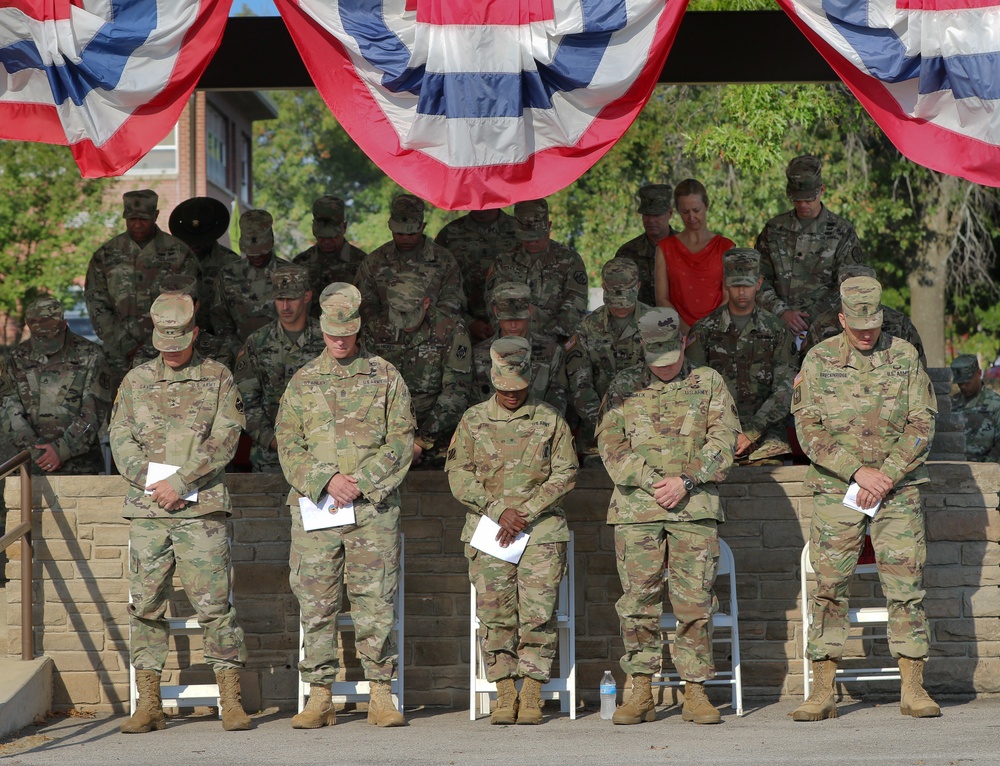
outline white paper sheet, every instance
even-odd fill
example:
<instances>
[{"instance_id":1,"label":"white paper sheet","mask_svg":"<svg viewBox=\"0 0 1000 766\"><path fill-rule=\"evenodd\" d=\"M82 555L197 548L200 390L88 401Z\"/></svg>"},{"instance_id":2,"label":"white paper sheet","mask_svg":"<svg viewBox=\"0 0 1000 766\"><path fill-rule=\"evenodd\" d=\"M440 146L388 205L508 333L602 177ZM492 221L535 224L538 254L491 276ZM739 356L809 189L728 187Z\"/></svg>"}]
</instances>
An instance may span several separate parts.
<instances>
[{"instance_id":1,"label":"white paper sheet","mask_svg":"<svg viewBox=\"0 0 1000 766\"><path fill-rule=\"evenodd\" d=\"M146 488L173 475L178 471L180 466L173 465L155 462L149 462L147 470L147 479ZM198 490L196 489L181 499L190 502L197 502L198 498ZM144 494L152 494L152 491L147 489Z\"/></svg>"},{"instance_id":2,"label":"white paper sheet","mask_svg":"<svg viewBox=\"0 0 1000 766\"><path fill-rule=\"evenodd\" d=\"M876 503L873 507L865 509L858 504L857 497L860 487L856 482L852 482L849 487L842 503L847 507L865 514L870 517L874 517L876 512L880 506L880 501Z\"/></svg>"},{"instance_id":3,"label":"white paper sheet","mask_svg":"<svg viewBox=\"0 0 1000 766\"><path fill-rule=\"evenodd\" d=\"M304 496L299 498L300 510L304 531L312 531L353 524L356 522L353 503L340 508L336 508L334 499L328 494L324 494L321 498L319 506Z\"/></svg>"},{"instance_id":4,"label":"white paper sheet","mask_svg":"<svg viewBox=\"0 0 1000 766\"><path fill-rule=\"evenodd\" d=\"M487 516L482 516L470 542L471 546L488 554L513 564L517 564L522 555L530 537L527 533L522 532L518 534L508 547L502 547L496 539L501 527Z\"/></svg>"}]
</instances>

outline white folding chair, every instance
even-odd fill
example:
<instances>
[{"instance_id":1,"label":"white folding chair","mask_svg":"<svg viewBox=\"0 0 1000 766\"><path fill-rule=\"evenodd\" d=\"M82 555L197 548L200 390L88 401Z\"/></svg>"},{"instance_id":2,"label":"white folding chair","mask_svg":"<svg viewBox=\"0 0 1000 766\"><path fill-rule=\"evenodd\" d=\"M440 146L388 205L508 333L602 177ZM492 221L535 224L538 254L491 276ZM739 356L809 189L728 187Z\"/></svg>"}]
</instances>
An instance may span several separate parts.
<instances>
[{"instance_id":1,"label":"white folding chair","mask_svg":"<svg viewBox=\"0 0 1000 766\"><path fill-rule=\"evenodd\" d=\"M804 696L808 698L811 686L811 662L808 656L808 637L811 620L809 606L808 575L814 574L809 555L809 542L803 547L800 564L802 629L803 633L803 658ZM861 640L887 639L888 610L886 606L874 607L849 608L848 615L850 628L858 628L862 630ZM836 681L844 683L868 681L900 680L900 671L896 664L889 666L854 668L838 668L836 672ZM878 572L875 562L857 565L856 573L865 574Z\"/></svg>"},{"instance_id":2,"label":"white folding chair","mask_svg":"<svg viewBox=\"0 0 1000 766\"><path fill-rule=\"evenodd\" d=\"M396 637L398 656L396 676L391 680L391 692L397 708L402 714L404 705L404 660L405 588L404 584L405 564L405 539L401 532L398 586L394 602L395 622L393 627ZM360 702L368 702L370 697L370 683L366 679L355 681L336 681L331 684L332 702L337 703ZM337 628L340 633L354 631L355 627L351 612L342 612L337 619ZM303 711L311 684L302 680L299 674L298 691L298 712ZM304 632L300 619L299 626L299 659L304 659Z\"/></svg>"},{"instance_id":3,"label":"white folding chair","mask_svg":"<svg viewBox=\"0 0 1000 766\"><path fill-rule=\"evenodd\" d=\"M715 613L711 620L711 631L713 647L719 644L729 645L731 671L717 671L716 678L704 682L708 686L730 685L732 689L731 704L738 717L744 715L743 702L741 662L739 640L738 609L735 564L731 548L720 538L720 554L717 577L727 575L729 582L729 611ZM663 672L654 674L651 685L662 687L679 687L685 683L676 672ZM668 634L675 633L678 621L674 613L664 612L660 620L660 632ZM720 629L728 633L725 635L717 635Z\"/></svg>"},{"instance_id":4,"label":"white folding chair","mask_svg":"<svg viewBox=\"0 0 1000 766\"><path fill-rule=\"evenodd\" d=\"M574 558L574 537L571 531L567 549L567 571L560 584L556 612L558 635L559 674L551 676L549 682L543 685L541 691L542 700L559 699L561 712L569 714L571 721L576 717L575 603ZM478 714L487 714L490 710L490 700L496 698L496 684L486 679L482 642L479 634L480 624L477 614L477 594L474 584L470 584L470 720L476 720Z\"/></svg>"}]
</instances>

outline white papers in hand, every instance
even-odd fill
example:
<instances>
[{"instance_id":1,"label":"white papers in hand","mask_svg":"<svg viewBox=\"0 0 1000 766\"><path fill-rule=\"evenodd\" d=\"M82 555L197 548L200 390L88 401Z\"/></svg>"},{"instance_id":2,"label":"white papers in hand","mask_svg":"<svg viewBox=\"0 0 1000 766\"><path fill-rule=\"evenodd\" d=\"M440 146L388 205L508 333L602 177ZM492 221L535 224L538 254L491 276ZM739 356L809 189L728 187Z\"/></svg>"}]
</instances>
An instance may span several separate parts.
<instances>
[{"instance_id":1,"label":"white papers in hand","mask_svg":"<svg viewBox=\"0 0 1000 766\"><path fill-rule=\"evenodd\" d=\"M501 528L497 523L484 515L480 520L470 542L471 546L490 555L513 564L517 564L523 553L529 539L529 535L523 532L519 533L508 547L502 547L496 538Z\"/></svg>"},{"instance_id":2,"label":"white papers in hand","mask_svg":"<svg viewBox=\"0 0 1000 766\"><path fill-rule=\"evenodd\" d=\"M320 504L313 503L309 498L299 497L300 510L304 531L310 531L354 524L356 520L353 503L343 507L337 508L334 499L328 494L324 494L320 500Z\"/></svg>"},{"instance_id":3,"label":"white papers in hand","mask_svg":"<svg viewBox=\"0 0 1000 766\"><path fill-rule=\"evenodd\" d=\"M173 465L155 462L149 462L147 469L147 479L146 488L173 475L179 470L180 466ZM198 490L196 489L181 499L190 502L197 502L198 498ZM152 490L146 489L144 494L152 494Z\"/></svg>"},{"instance_id":4,"label":"white papers in hand","mask_svg":"<svg viewBox=\"0 0 1000 766\"><path fill-rule=\"evenodd\" d=\"M870 517L874 517L876 512L880 506L880 501L870 508L862 508L858 503L857 498L860 487L856 482L852 482L849 487L842 503L847 507L865 514Z\"/></svg>"}]
</instances>

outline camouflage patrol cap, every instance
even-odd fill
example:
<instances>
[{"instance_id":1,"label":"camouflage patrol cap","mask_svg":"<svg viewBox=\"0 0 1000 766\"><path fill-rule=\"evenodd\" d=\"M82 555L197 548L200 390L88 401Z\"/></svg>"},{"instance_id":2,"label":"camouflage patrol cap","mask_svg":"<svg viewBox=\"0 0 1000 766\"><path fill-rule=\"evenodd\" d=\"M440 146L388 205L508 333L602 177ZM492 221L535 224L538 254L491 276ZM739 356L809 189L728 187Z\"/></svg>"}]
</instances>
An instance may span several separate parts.
<instances>
[{"instance_id":1,"label":"camouflage patrol cap","mask_svg":"<svg viewBox=\"0 0 1000 766\"><path fill-rule=\"evenodd\" d=\"M301 266L292 264L276 268L271 274L272 294L273 299L291 299L295 300L303 297L309 288L308 270Z\"/></svg>"},{"instance_id":2,"label":"camouflage patrol cap","mask_svg":"<svg viewBox=\"0 0 1000 766\"><path fill-rule=\"evenodd\" d=\"M359 332L361 324L360 314L361 294L355 286L349 283L341 282L333 282L322 291L320 298L321 318L321 327L323 332L328 335L341 337L355 334Z\"/></svg>"},{"instance_id":3,"label":"camouflage patrol cap","mask_svg":"<svg viewBox=\"0 0 1000 766\"><path fill-rule=\"evenodd\" d=\"M645 360L648 366L656 367L672 365L680 359L682 347L680 329L680 321L678 313L673 308L655 308L647 312L639 319L638 324Z\"/></svg>"},{"instance_id":4,"label":"camouflage patrol cap","mask_svg":"<svg viewBox=\"0 0 1000 766\"><path fill-rule=\"evenodd\" d=\"M44 297L35 300L25 308L25 321L31 331L32 337L43 340L53 338L59 335L64 326L64 310L62 304L54 298Z\"/></svg>"},{"instance_id":5,"label":"camouflage patrol cap","mask_svg":"<svg viewBox=\"0 0 1000 766\"><path fill-rule=\"evenodd\" d=\"M790 161L786 169L786 195L793 200L814 200L820 192L823 183L821 174L822 164L818 158L810 155L804 155L795 158Z\"/></svg>"},{"instance_id":6,"label":"camouflage patrol cap","mask_svg":"<svg viewBox=\"0 0 1000 766\"><path fill-rule=\"evenodd\" d=\"M952 381L957 384L962 384L970 382L973 378L976 372L980 370L978 359L975 355L969 354L961 354L952 361L951 368L953 376Z\"/></svg>"},{"instance_id":7,"label":"camouflage patrol cap","mask_svg":"<svg viewBox=\"0 0 1000 766\"><path fill-rule=\"evenodd\" d=\"M724 282L726 286L755 286L760 276L760 253L752 248L731 248L723 254Z\"/></svg>"},{"instance_id":8,"label":"camouflage patrol cap","mask_svg":"<svg viewBox=\"0 0 1000 766\"><path fill-rule=\"evenodd\" d=\"M183 293L192 297L192 299L197 300L197 280L194 276L187 274L170 274L163 278L160 283L160 294L175 292Z\"/></svg>"},{"instance_id":9,"label":"camouflage patrol cap","mask_svg":"<svg viewBox=\"0 0 1000 766\"><path fill-rule=\"evenodd\" d=\"M273 250L274 241L273 236L273 219L270 213L261 209L252 209L242 214L240 220L240 237L239 246L242 253L249 256L265 255Z\"/></svg>"},{"instance_id":10,"label":"camouflage patrol cap","mask_svg":"<svg viewBox=\"0 0 1000 766\"><path fill-rule=\"evenodd\" d=\"M123 219L130 219L134 218L152 220L156 217L158 202L158 196L155 191L148 189L125 192L123 196Z\"/></svg>"},{"instance_id":11,"label":"camouflage patrol cap","mask_svg":"<svg viewBox=\"0 0 1000 766\"><path fill-rule=\"evenodd\" d=\"M422 229L424 218L425 204L423 200L411 194L400 194L393 198L391 205L390 216L388 224L389 230L395 233L408 234L419 233Z\"/></svg>"},{"instance_id":12,"label":"camouflage patrol cap","mask_svg":"<svg viewBox=\"0 0 1000 766\"><path fill-rule=\"evenodd\" d=\"M150 310L150 316L153 322L152 345L161 352L176 352L186 350L192 343L195 325L194 318L194 302L189 295L174 292L160 295L153 303Z\"/></svg>"},{"instance_id":13,"label":"camouflage patrol cap","mask_svg":"<svg viewBox=\"0 0 1000 766\"><path fill-rule=\"evenodd\" d=\"M517 336L508 336L495 340L490 347L491 365L491 380L495 389L499 391L519 391L528 387L531 382L531 345L527 339Z\"/></svg>"},{"instance_id":14,"label":"camouflage patrol cap","mask_svg":"<svg viewBox=\"0 0 1000 766\"><path fill-rule=\"evenodd\" d=\"M850 277L841 284L840 291L842 305L841 310L848 326L854 329L871 329L881 327L883 318L881 307L881 285L874 277Z\"/></svg>"},{"instance_id":15,"label":"camouflage patrol cap","mask_svg":"<svg viewBox=\"0 0 1000 766\"><path fill-rule=\"evenodd\" d=\"M624 309L633 307L638 299L639 279L638 267L632 259L621 257L614 257L605 263L602 269L602 283L604 294L604 304L610 307Z\"/></svg>"},{"instance_id":16,"label":"camouflage patrol cap","mask_svg":"<svg viewBox=\"0 0 1000 766\"><path fill-rule=\"evenodd\" d=\"M637 212L642 215L661 215L671 211L673 203L673 188L666 184L646 184L638 190L638 207Z\"/></svg>"},{"instance_id":17,"label":"camouflage patrol cap","mask_svg":"<svg viewBox=\"0 0 1000 766\"><path fill-rule=\"evenodd\" d=\"M505 282L497 285L494 289L492 295L492 303L497 320L523 320L529 318L531 311L531 294L529 286L525 283Z\"/></svg>"},{"instance_id":18,"label":"camouflage patrol cap","mask_svg":"<svg viewBox=\"0 0 1000 766\"><path fill-rule=\"evenodd\" d=\"M219 200L209 197L194 197L184 201L175 207L170 215L168 224L170 233L190 246L204 246L212 244L227 231L230 220L230 214L226 205Z\"/></svg>"},{"instance_id":19,"label":"camouflage patrol cap","mask_svg":"<svg viewBox=\"0 0 1000 766\"><path fill-rule=\"evenodd\" d=\"M401 274L387 286L386 290L389 318L394 327L405 330L417 327L421 322L424 309L424 302L426 295L425 284L415 272Z\"/></svg>"},{"instance_id":20,"label":"camouflage patrol cap","mask_svg":"<svg viewBox=\"0 0 1000 766\"><path fill-rule=\"evenodd\" d=\"M333 195L324 195L314 201L312 208L313 216L313 235L318 238L336 237L342 233L345 220L345 201Z\"/></svg>"},{"instance_id":21,"label":"camouflage patrol cap","mask_svg":"<svg viewBox=\"0 0 1000 766\"><path fill-rule=\"evenodd\" d=\"M527 241L544 239L549 231L549 209L546 199L538 199L519 202L514 205L514 216L516 220L516 235L518 239Z\"/></svg>"},{"instance_id":22,"label":"camouflage patrol cap","mask_svg":"<svg viewBox=\"0 0 1000 766\"><path fill-rule=\"evenodd\" d=\"M872 267L858 263L848 263L841 266L837 273L838 286L842 284L847 278L862 276L876 278L876 272Z\"/></svg>"}]
</instances>

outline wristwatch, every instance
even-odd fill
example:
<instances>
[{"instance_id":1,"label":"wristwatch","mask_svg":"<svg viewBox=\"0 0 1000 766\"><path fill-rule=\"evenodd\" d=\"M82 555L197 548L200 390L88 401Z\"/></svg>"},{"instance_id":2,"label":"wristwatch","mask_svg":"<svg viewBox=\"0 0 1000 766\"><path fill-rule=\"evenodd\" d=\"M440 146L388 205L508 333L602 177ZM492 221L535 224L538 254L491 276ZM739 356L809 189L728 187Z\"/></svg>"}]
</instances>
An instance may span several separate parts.
<instances>
[{"instance_id":1,"label":"wristwatch","mask_svg":"<svg viewBox=\"0 0 1000 766\"><path fill-rule=\"evenodd\" d=\"M694 490L696 485L694 481L689 477L685 475L680 475L686 492L690 493Z\"/></svg>"}]
</instances>

